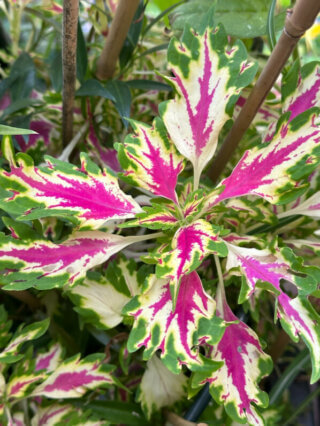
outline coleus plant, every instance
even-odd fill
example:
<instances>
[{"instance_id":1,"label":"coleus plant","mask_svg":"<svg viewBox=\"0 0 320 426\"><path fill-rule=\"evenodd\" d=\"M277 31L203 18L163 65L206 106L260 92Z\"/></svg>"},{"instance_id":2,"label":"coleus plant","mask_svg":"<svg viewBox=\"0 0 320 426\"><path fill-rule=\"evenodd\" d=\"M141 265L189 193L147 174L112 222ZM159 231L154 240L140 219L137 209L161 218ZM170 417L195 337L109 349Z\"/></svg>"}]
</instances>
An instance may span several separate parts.
<instances>
[{"instance_id":1,"label":"coleus plant","mask_svg":"<svg viewBox=\"0 0 320 426\"><path fill-rule=\"evenodd\" d=\"M9 164L0 174L1 190L0 195L1 207L8 215L3 220L12 235L1 234L0 244L2 283L7 291L61 288L74 302L82 318L100 328L111 328L123 321L132 328L127 344L127 354L143 348L143 359L148 360L147 369L142 379L138 399L149 417L154 410L170 404L185 394L187 386L191 395L208 382L213 397L235 421L252 425L264 424L260 410L268 406L268 397L259 387L259 380L272 371L272 360L264 350L257 334L232 311L228 303L229 282L238 289L238 302L254 312L264 289L271 294L276 318L295 343L301 338L310 350L312 362L312 384L320 378L320 329L319 316L310 301L310 295L315 295L320 277L319 268L304 263L298 255L303 246L317 253L320 243L316 238L319 203L317 180L320 150L320 132L318 124L320 83L319 63L311 63L299 70L293 69L282 86L282 111L275 110L271 122L266 122L261 143L247 149L231 174L214 187L203 178L205 169L215 153L220 135L228 124L242 89L251 83L258 67L247 60L246 50L240 41L229 46L223 28L206 26L198 32L187 26L180 41L173 39L168 47L168 64L173 77L164 77L174 90L174 98L159 105L160 116L150 126L131 119L133 133L116 146L122 170L118 178L144 192L144 196L136 199L124 193L113 171L102 170L85 154L81 154L79 167L47 156L45 165L35 167L31 158L24 153L14 154L10 137L3 138L3 152ZM69 363L79 363L77 358L58 368L34 390L32 395L44 394L59 374L70 370ZM51 238L45 237L40 226L53 218L64 222L66 234L61 237L51 228ZM307 217L309 234L305 236L295 228L290 229L288 219ZM160 376L170 388L174 382L177 389L172 396L164 395L154 382ZM207 274L209 254L214 256L214 277ZM140 268L140 251L146 248L142 260L152 266ZM122 250L124 255L115 262L108 260ZM190 380L183 374L187 369L192 372ZM142 227L137 236L131 233L138 227ZM75 397L61 392L60 398ZM79 382L77 388L80 393L84 385ZM107 262L107 267L97 267Z\"/></svg>"}]
</instances>

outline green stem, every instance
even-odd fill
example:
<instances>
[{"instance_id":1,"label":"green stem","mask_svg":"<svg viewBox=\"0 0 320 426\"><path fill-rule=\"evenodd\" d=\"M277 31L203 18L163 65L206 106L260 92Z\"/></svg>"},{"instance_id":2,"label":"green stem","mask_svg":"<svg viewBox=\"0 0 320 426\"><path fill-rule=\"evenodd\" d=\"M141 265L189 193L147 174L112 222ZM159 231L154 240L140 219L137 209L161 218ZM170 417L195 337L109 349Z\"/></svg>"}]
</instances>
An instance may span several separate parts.
<instances>
[{"instance_id":1,"label":"green stem","mask_svg":"<svg viewBox=\"0 0 320 426\"><path fill-rule=\"evenodd\" d=\"M304 349L292 362L289 366L284 372L278 380L272 389L269 396L270 405L274 404L282 394L291 384L304 366L310 361L310 357L308 349Z\"/></svg>"},{"instance_id":2,"label":"green stem","mask_svg":"<svg viewBox=\"0 0 320 426\"><path fill-rule=\"evenodd\" d=\"M295 420L298 415L303 412L316 396L320 394L320 386L318 386L309 396L305 398L302 402L285 423L282 425L284 426L292 424L293 420Z\"/></svg>"},{"instance_id":3,"label":"green stem","mask_svg":"<svg viewBox=\"0 0 320 426\"><path fill-rule=\"evenodd\" d=\"M216 266L218 277L218 283L216 297L217 309L221 315L222 313L223 315L223 302L226 298L224 284L223 276L220 261L218 256L214 254L214 258Z\"/></svg>"},{"instance_id":4,"label":"green stem","mask_svg":"<svg viewBox=\"0 0 320 426\"><path fill-rule=\"evenodd\" d=\"M131 244L137 243L142 241L146 241L147 240L161 237L165 235L163 232L158 232L156 233L143 235L139 236L135 236L125 237L126 238L131 239L132 243Z\"/></svg>"}]
</instances>

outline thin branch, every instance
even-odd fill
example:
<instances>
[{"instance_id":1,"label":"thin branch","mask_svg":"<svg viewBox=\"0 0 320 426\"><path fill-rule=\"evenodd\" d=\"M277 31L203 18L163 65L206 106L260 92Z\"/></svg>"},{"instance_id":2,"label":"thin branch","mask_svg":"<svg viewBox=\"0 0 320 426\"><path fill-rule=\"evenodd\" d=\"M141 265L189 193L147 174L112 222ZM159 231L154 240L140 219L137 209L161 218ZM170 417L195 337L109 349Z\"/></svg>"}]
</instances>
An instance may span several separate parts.
<instances>
[{"instance_id":1,"label":"thin branch","mask_svg":"<svg viewBox=\"0 0 320 426\"><path fill-rule=\"evenodd\" d=\"M73 132L73 120L74 100L76 76L76 60L77 38L78 12L79 4L79 0L64 0L63 5L63 47L62 52L63 74L63 130L62 132L63 146L66 146L72 138Z\"/></svg>"},{"instance_id":2,"label":"thin branch","mask_svg":"<svg viewBox=\"0 0 320 426\"><path fill-rule=\"evenodd\" d=\"M248 128L256 113L269 92L300 38L304 34L307 29L311 27L316 17L320 10L320 4L319 0L298 0L293 10L288 10L285 26L281 35L266 65L258 79L255 86L226 138L223 143L219 152L214 160L207 175L215 182L218 178L237 147L242 137Z\"/></svg>"},{"instance_id":3,"label":"thin branch","mask_svg":"<svg viewBox=\"0 0 320 426\"><path fill-rule=\"evenodd\" d=\"M121 49L125 40L133 18L138 7L140 0L120 0L113 20L102 52L98 62L96 76L102 80L111 78L113 76Z\"/></svg>"}]
</instances>

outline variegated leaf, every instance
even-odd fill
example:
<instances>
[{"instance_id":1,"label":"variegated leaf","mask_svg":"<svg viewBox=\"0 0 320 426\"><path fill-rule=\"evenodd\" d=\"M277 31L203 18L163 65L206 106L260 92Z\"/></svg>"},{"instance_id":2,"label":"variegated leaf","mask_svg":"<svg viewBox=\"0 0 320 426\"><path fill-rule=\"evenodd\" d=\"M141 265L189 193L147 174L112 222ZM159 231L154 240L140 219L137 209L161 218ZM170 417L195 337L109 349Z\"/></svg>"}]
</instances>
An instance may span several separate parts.
<instances>
[{"instance_id":1,"label":"variegated leaf","mask_svg":"<svg viewBox=\"0 0 320 426\"><path fill-rule=\"evenodd\" d=\"M7 344L11 337L11 335L10 331L12 324L12 320L10 320L9 321L7 312L4 306L0 304L0 348L2 348Z\"/></svg>"},{"instance_id":2,"label":"variegated leaf","mask_svg":"<svg viewBox=\"0 0 320 426\"><path fill-rule=\"evenodd\" d=\"M137 400L141 403L143 410L148 418L150 418L153 412L158 411L163 407L170 406L185 396L186 396L187 378L182 372L177 375L172 373L162 362L156 355L153 355L151 359L147 363L146 370L142 377Z\"/></svg>"},{"instance_id":3,"label":"variegated leaf","mask_svg":"<svg viewBox=\"0 0 320 426\"><path fill-rule=\"evenodd\" d=\"M291 246L298 247L296 248L306 247L311 250L316 254L320 254L320 239L311 238L309 239L292 239L284 240L285 243Z\"/></svg>"},{"instance_id":4,"label":"variegated leaf","mask_svg":"<svg viewBox=\"0 0 320 426\"><path fill-rule=\"evenodd\" d=\"M145 189L158 196L165 197L177 203L177 196L175 190L178 176L184 167L184 161L169 138L165 127L160 119L156 117L151 128L145 124L134 121L130 121L135 133L134 135L128 135L123 144L116 144L118 150L120 163L125 171L122 176L127 182Z\"/></svg>"},{"instance_id":5,"label":"variegated leaf","mask_svg":"<svg viewBox=\"0 0 320 426\"><path fill-rule=\"evenodd\" d=\"M134 317L134 325L128 340L128 351L133 352L144 346L144 359L150 359L157 349L161 349L161 359L168 369L177 375L180 371L181 366L185 365L192 369L204 369L209 370L217 367L215 363L211 363L200 355L198 349L195 345L199 344L199 340L210 340L217 343L224 332L224 325L222 321L213 316L215 311L215 303L211 297L205 293L199 277L195 271L182 278L179 292L174 313L168 280L158 279L154 274L148 277L142 294L132 299L124 309L124 313Z\"/></svg>"},{"instance_id":6,"label":"variegated leaf","mask_svg":"<svg viewBox=\"0 0 320 426\"><path fill-rule=\"evenodd\" d=\"M21 135L15 136L15 140L16 139L20 148L20 151L25 152L33 153L36 151L43 152L50 143L50 134L53 129L53 124L49 121L45 119L41 118L41 119L32 120L30 123L30 130L34 131L37 134L32 134L27 137L27 143L26 141L26 137Z\"/></svg>"},{"instance_id":7,"label":"variegated leaf","mask_svg":"<svg viewBox=\"0 0 320 426\"><path fill-rule=\"evenodd\" d=\"M283 103L283 112L289 111L291 112L290 121L303 112L313 107L320 107L320 66L319 62L309 62L302 67L299 74L298 70L293 69L285 79L282 87Z\"/></svg>"},{"instance_id":8,"label":"variegated leaf","mask_svg":"<svg viewBox=\"0 0 320 426\"><path fill-rule=\"evenodd\" d=\"M294 215L303 215L312 217L316 219L320 219L320 191L315 192L312 196L300 203L294 207L278 214L278 218L281 218Z\"/></svg>"},{"instance_id":9,"label":"variegated leaf","mask_svg":"<svg viewBox=\"0 0 320 426\"><path fill-rule=\"evenodd\" d=\"M265 424L252 403L258 406L266 407L268 403L268 398L265 392L261 391L257 384L261 378L269 374L272 369L272 362L270 357L263 352L258 337L253 330L235 316L228 305L226 299L218 291L217 306L217 314L226 321L232 323L228 325L222 338L217 345L210 346L210 357L216 361L222 361L223 365L216 371L210 374L209 376L201 372L196 372L193 381L193 386L197 386L208 382L210 385L210 392L217 402L224 405L228 415L237 421L251 425L258 426Z\"/></svg>"},{"instance_id":10,"label":"variegated leaf","mask_svg":"<svg viewBox=\"0 0 320 426\"><path fill-rule=\"evenodd\" d=\"M320 277L317 268L309 266L305 266L301 264L301 258L296 258L289 248L278 249L273 253L266 249L262 250L251 248L246 248L227 243L229 252L227 262L227 270L239 267L246 279L243 283L238 302L242 303L253 293L258 283L271 283L269 289L279 295L282 291L280 285L280 280L286 280L290 282L299 289L301 294L309 294L315 290Z\"/></svg>"},{"instance_id":11,"label":"variegated leaf","mask_svg":"<svg viewBox=\"0 0 320 426\"><path fill-rule=\"evenodd\" d=\"M5 190L0 193L0 206L6 211L13 214L22 220L30 220L50 216L57 216L66 218L78 225L89 227L96 229L100 227L109 220L130 218L142 210L132 198L121 191L116 178L105 170L101 171L89 158L86 154L81 154L81 168L55 159L51 157L46 157L47 163L46 167L38 168L34 166L31 157L21 153L16 155L18 166L15 161L10 143L7 138L5 145L5 154L10 163L11 171L1 170L0 175L0 184Z\"/></svg>"},{"instance_id":12,"label":"variegated leaf","mask_svg":"<svg viewBox=\"0 0 320 426\"><path fill-rule=\"evenodd\" d=\"M11 363L16 361L22 358L23 354L19 353L19 350L24 343L38 338L42 336L46 331L49 325L49 319L47 319L42 321L36 322L23 328L21 328L16 332L6 348L0 353L0 362L4 363Z\"/></svg>"},{"instance_id":13,"label":"variegated leaf","mask_svg":"<svg viewBox=\"0 0 320 426\"><path fill-rule=\"evenodd\" d=\"M49 398L59 399L60 398L77 398L82 396L87 390L96 388L99 386L105 386L115 383L115 382L110 373L113 369L112 365L102 364L105 355L94 354L96 355L90 355L83 359L80 359L80 355L76 355L63 362L45 381L35 388L31 395L36 396L45 396Z\"/></svg>"},{"instance_id":14,"label":"variegated leaf","mask_svg":"<svg viewBox=\"0 0 320 426\"><path fill-rule=\"evenodd\" d=\"M0 268L4 273L1 281L7 284L4 289L11 290L19 290L34 287L41 289L47 289L56 287L60 287L68 283L71 285L77 285L85 276L87 271L95 266L104 262L111 256L130 244L136 241L138 237L123 237L118 235L110 234L98 231L88 231L84 232L77 232L60 244L56 244L50 241L41 240L29 241L29 243L11 238L0 237Z\"/></svg>"},{"instance_id":15,"label":"variegated leaf","mask_svg":"<svg viewBox=\"0 0 320 426\"><path fill-rule=\"evenodd\" d=\"M213 29L208 27L202 35L189 28L185 28L181 42L172 38L168 51L168 66L175 76L170 79L178 95L174 99L160 105L161 116L172 139L181 154L182 154L193 163L196 187L203 169L213 156L217 145L219 132L229 117L230 112L242 88L250 83L256 71L256 66L247 62L246 50L241 42L237 42L231 47L227 48L227 38L222 28Z\"/></svg>"},{"instance_id":16,"label":"variegated leaf","mask_svg":"<svg viewBox=\"0 0 320 426\"><path fill-rule=\"evenodd\" d=\"M271 203L276 204L287 203L306 189L303 185L297 186L296 182L311 173L318 166L320 155L320 129L318 125L315 110L309 110L288 123L288 113L279 120L277 132L269 144L263 144L259 147L246 151L242 158L234 169L230 176L220 183L224 188L220 195L208 196L207 205L212 206L225 199L247 195L256 195L264 198Z\"/></svg>"},{"instance_id":17,"label":"variegated leaf","mask_svg":"<svg viewBox=\"0 0 320 426\"><path fill-rule=\"evenodd\" d=\"M188 218L188 222L189 221L201 212L202 206L204 202L204 191L201 189L197 189L199 190L194 191L188 195L187 199L185 201L183 208L183 214L184 218Z\"/></svg>"},{"instance_id":18,"label":"variegated leaf","mask_svg":"<svg viewBox=\"0 0 320 426\"><path fill-rule=\"evenodd\" d=\"M66 415L66 414L71 413L75 410L74 406L65 404L50 404L50 405L42 408L38 408L38 409L35 415L32 419L31 424L33 426L53 426L59 423Z\"/></svg>"},{"instance_id":19,"label":"variegated leaf","mask_svg":"<svg viewBox=\"0 0 320 426\"><path fill-rule=\"evenodd\" d=\"M92 123L89 128L89 133L87 139L88 144L90 145L91 151L97 161L104 167L108 167L112 170L117 173L121 171L121 168L117 156L117 151L113 148L109 148L102 146L98 138L94 129Z\"/></svg>"},{"instance_id":20,"label":"variegated leaf","mask_svg":"<svg viewBox=\"0 0 320 426\"><path fill-rule=\"evenodd\" d=\"M25 374L14 377L8 382L6 389L6 394L8 399L15 399L22 398L28 395L32 386L38 381L46 377L44 374L40 374L35 372L34 374Z\"/></svg>"},{"instance_id":21,"label":"variegated leaf","mask_svg":"<svg viewBox=\"0 0 320 426\"><path fill-rule=\"evenodd\" d=\"M268 123L271 121L277 121L279 118L279 113L276 108L276 107L270 104L266 100L258 110L252 122L255 126L258 123ZM235 105L233 116L235 118L238 116L242 108L245 104L250 94L250 90L245 89L241 93Z\"/></svg>"},{"instance_id":22,"label":"variegated leaf","mask_svg":"<svg viewBox=\"0 0 320 426\"><path fill-rule=\"evenodd\" d=\"M121 258L115 262L111 262L108 266L105 277L95 273L87 277L82 284L72 288L68 293L73 302L78 306L75 309L86 321L92 323L96 327L104 329L114 327L121 323L123 318L122 311L123 307L136 295L140 293L138 275L136 269L136 264L133 260L129 261Z\"/></svg>"},{"instance_id":23,"label":"variegated leaf","mask_svg":"<svg viewBox=\"0 0 320 426\"><path fill-rule=\"evenodd\" d=\"M51 372L55 370L58 366L61 360L62 354L63 349L59 343L54 343L47 352L38 354L36 358L36 360L35 371L44 370L47 372Z\"/></svg>"},{"instance_id":24,"label":"variegated leaf","mask_svg":"<svg viewBox=\"0 0 320 426\"><path fill-rule=\"evenodd\" d=\"M135 219L125 223L120 226L123 227L130 227L141 226L146 227L152 229L160 229L164 230L176 227L179 223L176 214L175 210L170 209L164 204L160 204L152 201L152 206L143 207L143 212L137 214Z\"/></svg>"},{"instance_id":25,"label":"variegated leaf","mask_svg":"<svg viewBox=\"0 0 320 426\"><path fill-rule=\"evenodd\" d=\"M300 335L310 349L313 367L312 380L314 383L320 376L320 318L313 309L311 305L303 294L308 294L315 290L319 282L319 273L317 269L313 267L302 266L299 258L295 258L290 250L286 248L273 254L265 250L259 250L233 246L228 243L229 253L227 265L227 269L239 266L245 278L240 296L240 302L245 300L254 290L258 282L262 283L266 283L266 288L276 295L278 302L278 308L277 313L284 328L293 339L297 341ZM291 299L281 288L280 283L281 280L285 280L295 285L299 290L299 294L295 299Z\"/></svg>"},{"instance_id":26,"label":"variegated leaf","mask_svg":"<svg viewBox=\"0 0 320 426\"><path fill-rule=\"evenodd\" d=\"M284 329L295 342L298 342L300 335L309 349L312 363L312 368L311 383L314 383L319 380L320 376L320 317L316 312L306 297L299 296L291 300L283 291L278 297L279 307L278 305L277 315Z\"/></svg>"},{"instance_id":27,"label":"variegated leaf","mask_svg":"<svg viewBox=\"0 0 320 426\"><path fill-rule=\"evenodd\" d=\"M219 236L220 230L219 226L212 225L204 220L200 219L186 226L179 228L173 237L170 250L158 256L160 257L156 269L157 278L169 278L172 292L175 301L176 299L180 280L183 275L192 272L201 264L203 260L208 254L213 253L222 256L227 256L227 248L225 244Z\"/></svg>"}]
</instances>

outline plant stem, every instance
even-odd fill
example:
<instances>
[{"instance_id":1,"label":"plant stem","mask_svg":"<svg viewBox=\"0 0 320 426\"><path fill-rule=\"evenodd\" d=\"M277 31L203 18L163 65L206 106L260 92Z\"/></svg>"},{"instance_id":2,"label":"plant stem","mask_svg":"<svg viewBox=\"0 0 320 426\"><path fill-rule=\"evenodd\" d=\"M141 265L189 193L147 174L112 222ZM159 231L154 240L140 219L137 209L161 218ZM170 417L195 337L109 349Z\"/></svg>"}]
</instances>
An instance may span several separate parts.
<instances>
[{"instance_id":1,"label":"plant stem","mask_svg":"<svg viewBox=\"0 0 320 426\"><path fill-rule=\"evenodd\" d=\"M298 407L289 418L288 421L287 419L283 425L284 426L286 426L292 424L293 422L299 414L303 412L306 408L312 401L316 396L320 394L320 386L319 386L310 394L304 399Z\"/></svg>"},{"instance_id":2,"label":"plant stem","mask_svg":"<svg viewBox=\"0 0 320 426\"><path fill-rule=\"evenodd\" d=\"M63 115L62 120L63 128L62 132L63 146L65 147L69 143L72 138L73 132L73 120L74 100L76 76L76 60L77 38L78 12L79 0L64 0L63 5L63 47L62 52L63 74Z\"/></svg>"},{"instance_id":3,"label":"plant stem","mask_svg":"<svg viewBox=\"0 0 320 426\"><path fill-rule=\"evenodd\" d=\"M165 235L163 232L158 232L156 233L150 234L138 236L134 236L126 237L124 237L132 240L132 244L143 241L155 238L157 238L161 237Z\"/></svg>"},{"instance_id":4,"label":"plant stem","mask_svg":"<svg viewBox=\"0 0 320 426\"><path fill-rule=\"evenodd\" d=\"M214 255L214 258L216 266L218 277L218 283L216 296L217 310L220 314L221 316L223 313L223 302L226 298L225 293L223 276L220 263L219 257L216 255Z\"/></svg>"},{"instance_id":5,"label":"plant stem","mask_svg":"<svg viewBox=\"0 0 320 426\"><path fill-rule=\"evenodd\" d=\"M297 0L295 5L293 11L288 10L285 26L281 35L266 65L258 79L249 97L241 110L230 131L223 143L215 159L212 164L208 174L211 179L215 182L219 177L225 166L236 149L242 137L248 128L256 113L269 92L300 38L307 29L311 27L320 9L320 4L319 0Z\"/></svg>"},{"instance_id":6,"label":"plant stem","mask_svg":"<svg viewBox=\"0 0 320 426\"><path fill-rule=\"evenodd\" d=\"M59 160L64 161L69 161L70 154L82 138L89 128L89 121L85 122L77 133L67 145L64 149L60 156L58 158ZM98 102L95 109L95 112L99 112L99 111L103 104L105 100L104 98L101 98Z\"/></svg>"},{"instance_id":7,"label":"plant stem","mask_svg":"<svg viewBox=\"0 0 320 426\"><path fill-rule=\"evenodd\" d=\"M298 354L292 362L287 368L281 376L273 387L269 395L270 405L274 404L282 394L291 384L304 366L310 361L310 356L307 348Z\"/></svg>"},{"instance_id":8,"label":"plant stem","mask_svg":"<svg viewBox=\"0 0 320 426\"><path fill-rule=\"evenodd\" d=\"M102 80L111 78L113 76L121 49L125 40L133 18L138 7L140 0L120 0L117 7L115 15L113 20L102 52L98 62L96 76Z\"/></svg>"}]
</instances>

